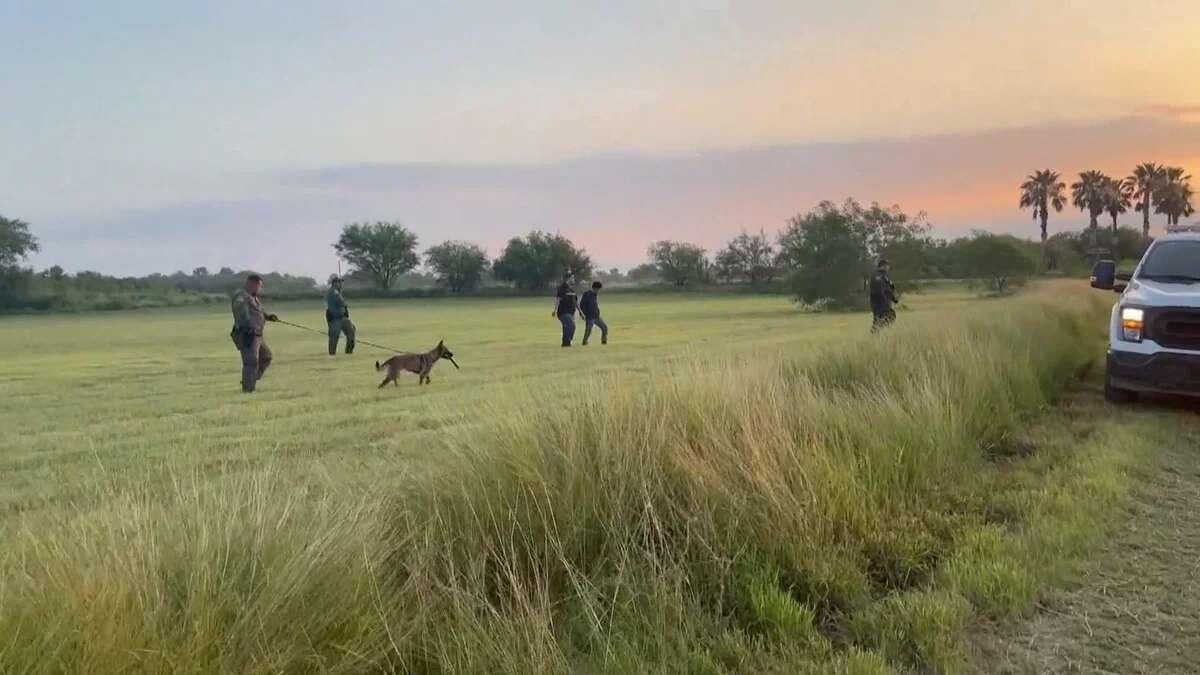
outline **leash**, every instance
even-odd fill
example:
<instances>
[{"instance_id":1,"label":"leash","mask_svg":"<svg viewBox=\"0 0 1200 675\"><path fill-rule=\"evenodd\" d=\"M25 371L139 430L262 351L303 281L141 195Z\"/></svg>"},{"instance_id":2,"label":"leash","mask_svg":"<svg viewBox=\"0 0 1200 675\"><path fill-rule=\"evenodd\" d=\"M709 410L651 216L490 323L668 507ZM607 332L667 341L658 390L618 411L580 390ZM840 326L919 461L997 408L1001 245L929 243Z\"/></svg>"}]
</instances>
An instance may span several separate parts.
<instances>
[{"instance_id":1,"label":"leash","mask_svg":"<svg viewBox=\"0 0 1200 675\"><path fill-rule=\"evenodd\" d=\"M279 323L306 331L319 334L323 336L327 336L327 331L323 331L280 319L276 319L275 323ZM356 335L355 342L396 354L397 353L403 353L403 350L394 349L357 338Z\"/></svg>"}]
</instances>

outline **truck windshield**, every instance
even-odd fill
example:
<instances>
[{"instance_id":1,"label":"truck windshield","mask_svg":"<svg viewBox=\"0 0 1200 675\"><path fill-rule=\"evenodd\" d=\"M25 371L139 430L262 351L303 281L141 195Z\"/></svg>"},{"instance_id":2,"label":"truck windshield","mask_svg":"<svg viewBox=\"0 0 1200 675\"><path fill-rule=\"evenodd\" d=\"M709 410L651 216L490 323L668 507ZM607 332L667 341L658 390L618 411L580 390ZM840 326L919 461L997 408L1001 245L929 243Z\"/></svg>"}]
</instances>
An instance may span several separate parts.
<instances>
[{"instance_id":1,"label":"truck windshield","mask_svg":"<svg viewBox=\"0 0 1200 675\"><path fill-rule=\"evenodd\" d=\"M1183 283L1187 284L1200 282L1200 241L1180 241L1160 242L1151 248L1142 264L1138 275L1138 279L1175 283Z\"/></svg>"}]
</instances>

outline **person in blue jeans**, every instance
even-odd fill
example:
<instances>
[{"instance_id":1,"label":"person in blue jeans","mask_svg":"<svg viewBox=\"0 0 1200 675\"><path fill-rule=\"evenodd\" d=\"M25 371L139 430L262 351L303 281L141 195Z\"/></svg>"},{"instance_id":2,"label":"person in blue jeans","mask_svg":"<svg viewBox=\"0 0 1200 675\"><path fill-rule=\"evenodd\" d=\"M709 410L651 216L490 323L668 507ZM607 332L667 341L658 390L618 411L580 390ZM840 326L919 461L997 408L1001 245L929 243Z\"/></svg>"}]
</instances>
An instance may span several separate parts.
<instances>
[{"instance_id":1,"label":"person in blue jeans","mask_svg":"<svg viewBox=\"0 0 1200 675\"><path fill-rule=\"evenodd\" d=\"M574 288L575 280L573 275L569 272L563 278L562 284L558 287L553 315L557 317L562 325L562 347L570 347L574 336L575 328L575 321L574 317L577 310L577 298Z\"/></svg>"},{"instance_id":2,"label":"person in blue jeans","mask_svg":"<svg viewBox=\"0 0 1200 675\"><path fill-rule=\"evenodd\" d=\"M608 328L605 322L601 317L598 302L598 294L603 284L599 281L594 281L590 289L583 294L579 303L580 313L585 321L585 331L583 336L582 345L587 346L594 325L601 329L601 344L607 344Z\"/></svg>"}]
</instances>

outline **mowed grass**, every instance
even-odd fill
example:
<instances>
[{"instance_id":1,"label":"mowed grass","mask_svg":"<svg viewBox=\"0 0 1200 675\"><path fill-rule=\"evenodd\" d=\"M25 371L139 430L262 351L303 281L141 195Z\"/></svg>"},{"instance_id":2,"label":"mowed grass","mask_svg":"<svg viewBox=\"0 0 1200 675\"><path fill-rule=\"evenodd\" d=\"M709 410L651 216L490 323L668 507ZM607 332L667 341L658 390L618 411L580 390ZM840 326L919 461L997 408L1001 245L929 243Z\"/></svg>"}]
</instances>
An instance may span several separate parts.
<instances>
[{"instance_id":1,"label":"mowed grass","mask_svg":"<svg viewBox=\"0 0 1200 675\"><path fill-rule=\"evenodd\" d=\"M381 472L404 471L403 458L427 452L432 441L487 421L493 403L531 392L547 407L556 407L556 395L537 396L538 392L591 389L602 398L593 376L609 372L613 386L644 384L657 363L686 353L776 353L866 337L868 317L801 314L783 296L609 295L601 300L613 333L611 345L579 347L558 348L559 328L547 299L355 302L352 313L362 339L403 350L425 351L442 339L456 352L461 371L443 361L433 370L433 385L417 387L414 375L381 392L373 363L390 354L364 345L351 356L328 357L325 337L282 325L269 325L266 336L275 360L255 396L240 394L240 361L228 335L231 319L224 306L0 319L0 377L4 390L0 419L5 435L0 461L0 529L11 516L87 497L98 479L108 484L123 478L141 484L154 467L192 467L217 474L271 464L297 478L355 490L354 480L376 480ZM288 321L323 330L322 303L270 303L265 305ZM965 296L944 294L922 299L906 322L964 300Z\"/></svg>"},{"instance_id":2,"label":"mowed grass","mask_svg":"<svg viewBox=\"0 0 1200 675\"><path fill-rule=\"evenodd\" d=\"M1097 356L1104 308L1079 284L1057 282L1012 299L985 301L949 292L915 298L887 337L871 337L866 316L799 314L780 297L612 296L604 300L614 343L561 350L546 300L356 303L355 318L365 339L420 350L445 337L464 369L438 365L432 386L376 389L372 353L330 359L320 337L272 326L276 365L253 398L237 392L238 365L224 313L188 310L118 315L22 318L0 324L0 373L16 395L4 399L5 446L0 456L5 542L0 553L0 669L15 672L887 672L893 668L956 672L968 663L962 633L973 620L1027 613L1046 584L1063 580L1124 492L1125 473L1159 437L1152 422L1133 432L1100 417L1100 407L1035 423ZM320 307L293 305L268 308L297 323L319 324Z\"/></svg>"}]
</instances>

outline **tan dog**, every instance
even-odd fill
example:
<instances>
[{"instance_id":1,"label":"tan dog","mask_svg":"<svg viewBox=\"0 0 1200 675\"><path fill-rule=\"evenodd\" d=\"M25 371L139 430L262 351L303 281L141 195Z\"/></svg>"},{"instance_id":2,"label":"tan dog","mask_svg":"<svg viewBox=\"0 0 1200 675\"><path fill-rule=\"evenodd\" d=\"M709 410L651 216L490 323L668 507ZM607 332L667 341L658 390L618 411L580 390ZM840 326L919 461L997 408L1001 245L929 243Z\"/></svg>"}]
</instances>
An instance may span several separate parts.
<instances>
[{"instance_id":1,"label":"tan dog","mask_svg":"<svg viewBox=\"0 0 1200 675\"><path fill-rule=\"evenodd\" d=\"M390 382L398 386L397 378L400 373L406 371L418 374L419 378L418 384L426 384L430 383L429 373L438 360L443 359L449 360L457 370L459 367L453 357L453 353L444 345L444 341L439 341L438 345L427 353L406 353L398 354L382 362L376 362L375 366L377 371L387 368L387 375L378 387L381 388Z\"/></svg>"}]
</instances>

